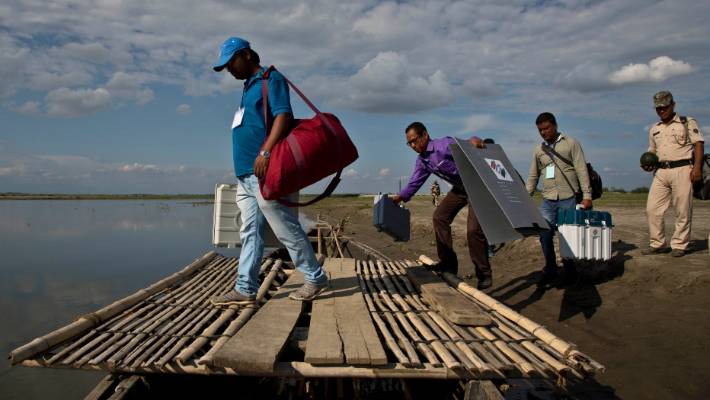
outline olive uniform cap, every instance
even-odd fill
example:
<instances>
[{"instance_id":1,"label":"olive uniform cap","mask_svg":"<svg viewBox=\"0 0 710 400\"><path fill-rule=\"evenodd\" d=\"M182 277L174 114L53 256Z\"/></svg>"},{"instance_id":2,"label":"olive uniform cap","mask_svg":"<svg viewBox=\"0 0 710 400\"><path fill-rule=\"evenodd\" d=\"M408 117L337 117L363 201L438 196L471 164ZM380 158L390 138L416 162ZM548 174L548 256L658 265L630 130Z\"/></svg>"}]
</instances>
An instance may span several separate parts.
<instances>
[{"instance_id":1,"label":"olive uniform cap","mask_svg":"<svg viewBox=\"0 0 710 400\"><path fill-rule=\"evenodd\" d=\"M658 108L659 107L666 107L674 103L672 93L668 91L658 91L653 97L654 107Z\"/></svg>"}]
</instances>

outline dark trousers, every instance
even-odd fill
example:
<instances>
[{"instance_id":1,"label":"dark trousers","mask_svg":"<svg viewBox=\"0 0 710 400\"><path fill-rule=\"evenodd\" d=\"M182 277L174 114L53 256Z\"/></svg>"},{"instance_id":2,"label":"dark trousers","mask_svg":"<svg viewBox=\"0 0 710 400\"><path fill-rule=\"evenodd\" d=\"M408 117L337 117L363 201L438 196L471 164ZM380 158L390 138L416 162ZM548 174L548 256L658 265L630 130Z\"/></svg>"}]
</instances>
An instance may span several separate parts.
<instances>
[{"instance_id":1,"label":"dark trousers","mask_svg":"<svg viewBox=\"0 0 710 400\"><path fill-rule=\"evenodd\" d=\"M550 226L550 230L540 233L539 237L542 249L545 259L545 265L543 269L543 273L553 276L557 274L557 264L553 238L557 229L557 213L560 209L564 210L575 209L576 205L575 197L559 200L553 200L543 199L540 206L540 211ZM563 265L565 269L569 271L574 269L574 263L570 260L563 260Z\"/></svg>"},{"instance_id":2,"label":"dark trousers","mask_svg":"<svg viewBox=\"0 0 710 400\"><path fill-rule=\"evenodd\" d=\"M458 212L466 206L469 206L467 224L467 238L470 257L475 267L475 271L478 278L488 277L492 275L488 254L488 243L475 214L468 203L468 198L464 190L454 187L440 202L433 215L433 224L436 240L438 256L442 265L445 269L456 273L458 269L458 260L453 248L451 228L451 224Z\"/></svg>"}]
</instances>

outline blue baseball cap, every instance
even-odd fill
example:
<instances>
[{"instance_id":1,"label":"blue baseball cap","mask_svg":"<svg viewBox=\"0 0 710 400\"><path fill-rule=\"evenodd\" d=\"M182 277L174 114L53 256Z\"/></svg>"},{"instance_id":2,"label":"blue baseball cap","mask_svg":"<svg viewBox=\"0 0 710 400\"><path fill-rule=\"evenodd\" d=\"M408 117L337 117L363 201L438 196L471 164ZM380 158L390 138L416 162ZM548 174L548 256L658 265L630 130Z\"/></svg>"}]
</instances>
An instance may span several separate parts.
<instances>
[{"instance_id":1,"label":"blue baseball cap","mask_svg":"<svg viewBox=\"0 0 710 400\"><path fill-rule=\"evenodd\" d=\"M241 50L250 48L249 42L241 38L237 37L229 37L222 45L220 50L219 63L212 68L216 71L219 72L224 69L226 65L230 60L235 53Z\"/></svg>"}]
</instances>

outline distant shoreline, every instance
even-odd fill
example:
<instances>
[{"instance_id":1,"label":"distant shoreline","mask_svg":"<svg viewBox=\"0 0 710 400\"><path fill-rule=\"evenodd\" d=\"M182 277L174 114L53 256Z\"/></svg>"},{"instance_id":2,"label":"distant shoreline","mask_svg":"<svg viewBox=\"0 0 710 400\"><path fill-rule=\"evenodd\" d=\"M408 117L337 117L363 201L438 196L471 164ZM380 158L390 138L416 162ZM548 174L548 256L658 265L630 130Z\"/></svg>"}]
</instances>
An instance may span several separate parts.
<instances>
[{"instance_id":1,"label":"distant shoreline","mask_svg":"<svg viewBox=\"0 0 710 400\"><path fill-rule=\"evenodd\" d=\"M18 193L10 192L8 193L0 193L0 200L205 200L214 201L214 194L52 194ZM334 194L330 197L356 197L360 194ZM314 194L303 194L299 197L306 198L311 198L315 196Z\"/></svg>"},{"instance_id":2,"label":"distant shoreline","mask_svg":"<svg viewBox=\"0 0 710 400\"><path fill-rule=\"evenodd\" d=\"M0 193L0 200L192 200L197 199L214 200L214 194L40 194L18 193Z\"/></svg>"}]
</instances>

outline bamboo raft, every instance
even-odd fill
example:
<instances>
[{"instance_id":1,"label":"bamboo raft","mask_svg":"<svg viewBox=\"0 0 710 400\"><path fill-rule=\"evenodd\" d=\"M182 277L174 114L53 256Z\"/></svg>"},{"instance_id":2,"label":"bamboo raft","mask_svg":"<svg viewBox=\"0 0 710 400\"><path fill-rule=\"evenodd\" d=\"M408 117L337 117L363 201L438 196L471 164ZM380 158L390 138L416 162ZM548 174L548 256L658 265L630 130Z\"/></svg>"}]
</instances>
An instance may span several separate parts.
<instances>
[{"instance_id":1,"label":"bamboo raft","mask_svg":"<svg viewBox=\"0 0 710 400\"><path fill-rule=\"evenodd\" d=\"M418 261L398 261L326 257L323 266L330 278L329 289L310 304L291 301L287 295L303 283L303 275L293 270L281 259L265 258L260 269L261 284L257 296L257 307L216 307L209 303L209 297L230 291L236 278L238 259L209 252L175 274L14 350L9 355L11 363L31 367L82 369L134 374L179 374L330 378L502 379L516 377L530 377L558 380L568 378L581 379L603 370L601 365L546 329L450 274L437 275L423 267L431 261L424 256Z\"/></svg>"}]
</instances>

